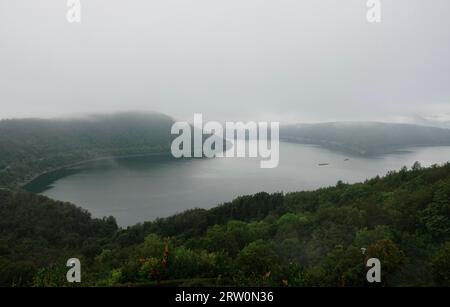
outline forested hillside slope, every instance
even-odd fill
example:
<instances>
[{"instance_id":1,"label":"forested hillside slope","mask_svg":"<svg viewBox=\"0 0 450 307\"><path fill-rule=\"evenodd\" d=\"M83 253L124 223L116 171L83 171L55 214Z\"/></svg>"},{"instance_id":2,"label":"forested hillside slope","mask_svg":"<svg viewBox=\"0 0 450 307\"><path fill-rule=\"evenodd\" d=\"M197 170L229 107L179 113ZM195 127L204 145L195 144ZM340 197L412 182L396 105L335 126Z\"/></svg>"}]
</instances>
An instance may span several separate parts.
<instances>
[{"instance_id":1,"label":"forested hillside slope","mask_svg":"<svg viewBox=\"0 0 450 307\"><path fill-rule=\"evenodd\" d=\"M69 285L65 281L65 261L71 257L81 258L83 270L83 285L93 286L168 285L316 286L367 286L365 261L370 257L380 258L382 265L382 286L450 286L450 164L423 169L417 163L410 170L404 169L389 174L383 178L374 178L362 183L348 185L340 182L335 186L314 191L283 194L260 193L252 196L244 196L210 210L195 209L167 218L141 224L125 229L118 229L113 218L92 219L87 212L76 207L24 192L0 191L0 285L51 286Z\"/></svg>"},{"instance_id":2,"label":"forested hillside slope","mask_svg":"<svg viewBox=\"0 0 450 307\"><path fill-rule=\"evenodd\" d=\"M102 157L169 152L171 140L170 130L173 121L170 117L156 113L120 113L109 115L94 115L80 119L17 119L0 121L0 187L11 187L16 186L40 174L60 167L87 160Z\"/></svg>"}]
</instances>

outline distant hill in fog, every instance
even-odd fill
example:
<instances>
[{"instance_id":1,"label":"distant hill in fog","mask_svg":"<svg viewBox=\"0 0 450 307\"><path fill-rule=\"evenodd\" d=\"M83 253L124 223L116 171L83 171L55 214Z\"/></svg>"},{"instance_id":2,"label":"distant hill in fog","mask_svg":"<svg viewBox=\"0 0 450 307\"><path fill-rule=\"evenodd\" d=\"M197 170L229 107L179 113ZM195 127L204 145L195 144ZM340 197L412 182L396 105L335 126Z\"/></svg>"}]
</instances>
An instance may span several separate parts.
<instances>
[{"instance_id":1,"label":"distant hill in fog","mask_svg":"<svg viewBox=\"0 0 450 307\"><path fill-rule=\"evenodd\" d=\"M309 124L301 124L284 126L280 128L280 138L285 141L298 143L313 144L319 145L330 149L344 151L352 154L363 155L374 155L387 153L408 147L419 146L429 146L450 145L450 130L440 128L408 124L378 123L380 122L333 122L331 123Z\"/></svg>"},{"instance_id":2,"label":"distant hill in fog","mask_svg":"<svg viewBox=\"0 0 450 307\"><path fill-rule=\"evenodd\" d=\"M158 153L165 152L169 153L171 141L170 129L173 123L172 119L165 115L157 113L136 113L128 112L108 115L92 115L84 118L72 119L13 119L0 121L0 186L12 186L29 179L41 173L63 166L91 159L102 157Z\"/></svg>"}]
</instances>

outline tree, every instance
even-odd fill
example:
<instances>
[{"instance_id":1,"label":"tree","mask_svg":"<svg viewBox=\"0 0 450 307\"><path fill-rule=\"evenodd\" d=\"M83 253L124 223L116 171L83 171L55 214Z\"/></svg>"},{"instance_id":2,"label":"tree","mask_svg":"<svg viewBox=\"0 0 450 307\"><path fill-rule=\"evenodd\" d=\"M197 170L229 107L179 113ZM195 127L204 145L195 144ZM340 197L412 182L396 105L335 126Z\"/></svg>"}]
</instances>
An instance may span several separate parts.
<instances>
[{"instance_id":1,"label":"tree","mask_svg":"<svg viewBox=\"0 0 450 307\"><path fill-rule=\"evenodd\" d=\"M445 243L439 250L434 257L432 261L432 268L433 278L437 286L441 286L450 287L450 242Z\"/></svg>"},{"instance_id":2,"label":"tree","mask_svg":"<svg viewBox=\"0 0 450 307\"><path fill-rule=\"evenodd\" d=\"M426 228L434 237L442 242L444 242L450 239L450 182L446 182L438 185L438 188L434 194L433 202L424 209L422 213L422 221L425 225Z\"/></svg>"},{"instance_id":3,"label":"tree","mask_svg":"<svg viewBox=\"0 0 450 307\"><path fill-rule=\"evenodd\" d=\"M384 239L376 242L367 248L367 258L378 258L381 263L381 277L383 285L391 285L390 283L396 273L400 272L406 263L407 259L402 250L392 241L388 239Z\"/></svg>"},{"instance_id":4,"label":"tree","mask_svg":"<svg viewBox=\"0 0 450 307\"><path fill-rule=\"evenodd\" d=\"M274 250L274 246L270 243L262 240L258 240L249 244L238 254L237 259L238 268L242 271L248 274L259 275L261 276L270 272L277 268L279 260Z\"/></svg>"},{"instance_id":5,"label":"tree","mask_svg":"<svg viewBox=\"0 0 450 307\"><path fill-rule=\"evenodd\" d=\"M301 217L293 213L286 213L278 219L276 223L277 229L277 238L281 239L286 238L297 238L301 226L307 222L307 218L303 216Z\"/></svg>"},{"instance_id":6,"label":"tree","mask_svg":"<svg viewBox=\"0 0 450 307\"><path fill-rule=\"evenodd\" d=\"M153 257L158 258L163 256L164 248L165 248L165 244L161 238L158 235L154 234L150 234L146 237L145 238L144 243L142 248L143 256L146 257Z\"/></svg>"},{"instance_id":7,"label":"tree","mask_svg":"<svg viewBox=\"0 0 450 307\"><path fill-rule=\"evenodd\" d=\"M14 261L4 260L0 259L0 287L4 287L19 286L17 287L31 286L33 281L33 277L35 273L36 269L34 265L30 262L22 261Z\"/></svg>"},{"instance_id":8,"label":"tree","mask_svg":"<svg viewBox=\"0 0 450 307\"><path fill-rule=\"evenodd\" d=\"M354 245L358 247L365 248L371 244L375 243L377 241L384 239L393 239L394 237L389 227L384 225L377 225L374 229L370 229L364 228L357 231L355 238Z\"/></svg>"}]
</instances>

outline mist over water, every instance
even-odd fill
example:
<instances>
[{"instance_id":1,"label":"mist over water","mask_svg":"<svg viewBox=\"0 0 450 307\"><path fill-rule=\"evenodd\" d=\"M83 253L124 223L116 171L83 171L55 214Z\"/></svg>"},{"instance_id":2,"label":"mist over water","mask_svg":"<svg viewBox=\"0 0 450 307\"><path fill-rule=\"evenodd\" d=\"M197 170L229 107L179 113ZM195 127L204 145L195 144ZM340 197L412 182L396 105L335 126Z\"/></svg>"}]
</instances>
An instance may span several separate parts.
<instances>
[{"instance_id":1,"label":"mist over water","mask_svg":"<svg viewBox=\"0 0 450 307\"><path fill-rule=\"evenodd\" d=\"M71 202L90 211L94 217L114 216L121 227L168 216L192 208L211 208L221 203L233 200L237 196L251 194L263 191L270 192L288 192L314 189L334 185L339 180L350 183L359 182L377 175L383 175L392 170L397 170L404 166L410 166L417 160L425 166L449 161L450 147L409 148L403 151L374 157L355 157L311 145L295 144L280 142L280 162L278 167L273 169L261 169L257 158L227 158L178 160L170 157L145 157L98 161L85 164L75 169L65 170L60 174L49 174L38 179L32 185L33 189L54 199Z\"/></svg>"}]
</instances>

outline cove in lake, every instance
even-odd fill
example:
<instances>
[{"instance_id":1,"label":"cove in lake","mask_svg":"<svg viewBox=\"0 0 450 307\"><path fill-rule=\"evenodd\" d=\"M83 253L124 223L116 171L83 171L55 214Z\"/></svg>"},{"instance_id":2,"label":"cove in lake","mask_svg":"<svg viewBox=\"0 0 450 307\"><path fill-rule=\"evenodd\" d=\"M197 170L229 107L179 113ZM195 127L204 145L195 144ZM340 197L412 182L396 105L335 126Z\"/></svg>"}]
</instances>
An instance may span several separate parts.
<instances>
[{"instance_id":1,"label":"cove in lake","mask_svg":"<svg viewBox=\"0 0 450 307\"><path fill-rule=\"evenodd\" d=\"M228 202L241 195L253 194L259 192L286 192L308 190L333 185L339 180L350 183L359 182L377 175L384 175L391 170L397 170L404 166L411 166L417 160L424 166L447 162L450 156L450 147L436 147L410 148L402 151L375 157L356 157L315 146L280 142L280 165L273 169L261 169L257 158L175 159L169 156L157 156L102 160L85 163L73 168L64 169L41 176L28 185L27 189L33 192L42 194L54 199L71 202L90 211L94 217L114 216L120 226L126 226L167 216L193 208L210 208L224 202Z\"/></svg>"}]
</instances>

